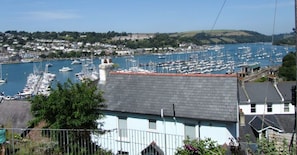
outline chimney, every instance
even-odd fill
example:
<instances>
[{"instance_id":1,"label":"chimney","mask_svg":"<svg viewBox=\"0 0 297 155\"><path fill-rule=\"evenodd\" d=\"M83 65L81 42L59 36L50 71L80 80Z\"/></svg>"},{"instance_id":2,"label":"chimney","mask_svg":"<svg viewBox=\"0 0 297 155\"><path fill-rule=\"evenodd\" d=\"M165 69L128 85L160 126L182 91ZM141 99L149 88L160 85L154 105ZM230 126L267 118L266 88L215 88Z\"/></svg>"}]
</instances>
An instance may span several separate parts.
<instances>
[{"instance_id":1,"label":"chimney","mask_svg":"<svg viewBox=\"0 0 297 155\"><path fill-rule=\"evenodd\" d=\"M99 84L105 84L107 79L107 76L113 65L112 60L107 58L103 58L102 60L101 58L101 64L99 66L99 76L100 74Z\"/></svg>"},{"instance_id":2,"label":"chimney","mask_svg":"<svg viewBox=\"0 0 297 155\"><path fill-rule=\"evenodd\" d=\"M240 126L245 126L245 117L244 113L242 109L240 109L239 116L239 122Z\"/></svg>"}]
</instances>

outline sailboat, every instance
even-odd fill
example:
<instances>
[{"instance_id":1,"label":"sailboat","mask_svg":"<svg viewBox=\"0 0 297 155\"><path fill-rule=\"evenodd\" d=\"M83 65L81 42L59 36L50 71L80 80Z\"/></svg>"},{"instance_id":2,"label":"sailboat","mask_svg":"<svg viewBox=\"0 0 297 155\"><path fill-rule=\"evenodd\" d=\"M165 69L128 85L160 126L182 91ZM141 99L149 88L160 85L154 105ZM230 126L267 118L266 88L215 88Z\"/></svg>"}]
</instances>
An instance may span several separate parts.
<instances>
[{"instance_id":1,"label":"sailboat","mask_svg":"<svg viewBox=\"0 0 297 155\"><path fill-rule=\"evenodd\" d=\"M0 84L5 83L6 83L6 79L3 79L2 76L2 64L0 64Z\"/></svg>"}]
</instances>

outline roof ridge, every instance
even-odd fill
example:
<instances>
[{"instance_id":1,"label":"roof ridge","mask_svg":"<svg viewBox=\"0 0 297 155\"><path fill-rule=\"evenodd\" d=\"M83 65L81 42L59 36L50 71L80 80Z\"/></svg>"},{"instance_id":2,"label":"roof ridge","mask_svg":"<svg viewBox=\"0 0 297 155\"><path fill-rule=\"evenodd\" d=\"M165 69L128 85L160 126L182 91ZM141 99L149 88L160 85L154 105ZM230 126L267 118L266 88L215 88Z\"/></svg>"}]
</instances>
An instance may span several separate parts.
<instances>
[{"instance_id":1,"label":"roof ridge","mask_svg":"<svg viewBox=\"0 0 297 155\"><path fill-rule=\"evenodd\" d=\"M237 74L186 74L170 73L163 73L147 72L119 72L114 71L110 72L110 74L114 74L127 75L138 75L155 76L180 76L197 77L237 77Z\"/></svg>"}]
</instances>

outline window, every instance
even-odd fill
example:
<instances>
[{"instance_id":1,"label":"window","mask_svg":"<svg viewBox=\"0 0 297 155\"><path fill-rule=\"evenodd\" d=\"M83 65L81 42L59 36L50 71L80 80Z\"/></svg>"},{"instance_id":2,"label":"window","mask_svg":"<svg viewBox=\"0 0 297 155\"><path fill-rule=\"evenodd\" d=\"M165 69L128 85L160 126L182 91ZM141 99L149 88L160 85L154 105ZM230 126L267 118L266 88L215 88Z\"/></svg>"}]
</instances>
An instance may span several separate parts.
<instances>
[{"instance_id":1,"label":"window","mask_svg":"<svg viewBox=\"0 0 297 155\"><path fill-rule=\"evenodd\" d=\"M120 135L118 136L123 137L127 137L127 118L125 117L119 117L118 122L119 133Z\"/></svg>"},{"instance_id":2,"label":"window","mask_svg":"<svg viewBox=\"0 0 297 155\"><path fill-rule=\"evenodd\" d=\"M185 137L189 137L191 139L195 139L196 137L195 130L195 126L193 125L185 125Z\"/></svg>"},{"instance_id":3,"label":"window","mask_svg":"<svg viewBox=\"0 0 297 155\"><path fill-rule=\"evenodd\" d=\"M268 103L267 106L267 112L272 112L272 103Z\"/></svg>"},{"instance_id":4,"label":"window","mask_svg":"<svg viewBox=\"0 0 297 155\"><path fill-rule=\"evenodd\" d=\"M284 112L289 112L290 108L289 110L289 103L284 103Z\"/></svg>"},{"instance_id":5,"label":"window","mask_svg":"<svg viewBox=\"0 0 297 155\"><path fill-rule=\"evenodd\" d=\"M256 104L251 104L251 113L255 113L256 111Z\"/></svg>"},{"instance_id":6,"label":"window","mask_svg":"<svg viewBox=\"0 0 297 155\"><path fill-rule=\"evenodd\" d=\"M149 120L149 129L156 129L156 120Z\"/></svg>"}]
</instances>

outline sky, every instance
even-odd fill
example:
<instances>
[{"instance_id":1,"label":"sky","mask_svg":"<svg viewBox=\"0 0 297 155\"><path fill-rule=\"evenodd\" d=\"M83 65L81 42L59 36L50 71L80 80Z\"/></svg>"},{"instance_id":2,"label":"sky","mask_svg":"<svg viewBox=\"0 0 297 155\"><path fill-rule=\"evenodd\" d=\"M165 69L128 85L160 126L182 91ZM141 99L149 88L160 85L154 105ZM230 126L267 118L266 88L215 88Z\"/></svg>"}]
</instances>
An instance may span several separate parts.
<instances>
[{"instance_id":1,"label":"sky","mask_svg":"<svg viewBox=\"0 0 297 155\"><path fill-rule=\"evenodd\" d=\"M293 32L292 28L295 27L295 5L294 0L0 0L1 7L0 12L0 32L11 30L32 32L41 31L53 31L57 32L66 31L91 32L106 32L111 31L133 33L165 33L195 31L206 30L227 29L234 30L249 30L268 35Z\"/></svg>"}]
</instances>

